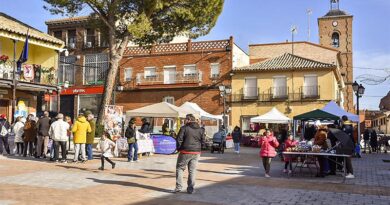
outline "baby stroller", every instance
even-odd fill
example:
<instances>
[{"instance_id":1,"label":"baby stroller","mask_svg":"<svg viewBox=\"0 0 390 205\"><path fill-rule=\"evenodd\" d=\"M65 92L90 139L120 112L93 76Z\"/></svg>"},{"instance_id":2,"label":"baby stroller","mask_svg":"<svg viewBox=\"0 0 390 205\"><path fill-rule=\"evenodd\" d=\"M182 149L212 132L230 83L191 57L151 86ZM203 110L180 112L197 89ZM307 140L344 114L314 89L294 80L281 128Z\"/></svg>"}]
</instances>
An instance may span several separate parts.
<instances>
[{"instance_id":1,"label":"baby stroller","mask_svg":"<svg viewBox=\"0 0 390 205\"><path fill-rule=\"evenodd\" d=\"M225 139L224 132L218 132L214 134L213 138L213 142L211 148L211 153L215 153L213 152L218 151L218 153L222 153L223 155L224 151L224 143Z\"/></svg>"}]
</instances>

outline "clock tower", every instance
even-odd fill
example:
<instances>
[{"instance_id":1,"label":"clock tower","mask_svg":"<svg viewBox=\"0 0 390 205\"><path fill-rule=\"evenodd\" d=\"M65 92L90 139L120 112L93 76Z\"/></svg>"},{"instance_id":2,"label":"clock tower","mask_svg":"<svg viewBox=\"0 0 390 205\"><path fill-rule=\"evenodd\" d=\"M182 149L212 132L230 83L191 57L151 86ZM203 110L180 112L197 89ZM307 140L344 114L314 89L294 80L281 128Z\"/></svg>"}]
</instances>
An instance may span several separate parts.
<instances>
[{"instance_id":1,"label":"clock tower","mask_svg":"<svg viewBox=\"0 0 390 205\"><path fill-rule=\"evenodd\" d=\"M342 65L340 65L341 73L344 79L346 86L345 90L344 109L350 112L354 111L353 99L354 95L351 84L353 83L353 52L352 48L353 42L352 40L353 16L344 11L340 10L339 4L339 0L330 0L330 10L325 16L318 18L319 34L319 41L320 45L336 49L340 51L340 57Z\"/></svg>"}]
</instances>

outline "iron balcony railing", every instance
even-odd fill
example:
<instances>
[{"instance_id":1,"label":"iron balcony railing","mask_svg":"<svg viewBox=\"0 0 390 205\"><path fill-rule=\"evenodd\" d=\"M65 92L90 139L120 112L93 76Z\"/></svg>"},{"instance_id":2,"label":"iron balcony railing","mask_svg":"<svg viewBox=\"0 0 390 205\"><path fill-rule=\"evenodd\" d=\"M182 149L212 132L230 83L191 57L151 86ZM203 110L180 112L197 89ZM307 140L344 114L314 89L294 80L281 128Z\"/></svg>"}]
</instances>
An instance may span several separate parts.
<instances>
[{"instance_id":1,"label":"iron balcony railing","mask_svg":"<svg viewBox=\"0 0 390 205\"><path fill-rule=\"evenodd\" d=\"M276 87L272 87L270 88L272 99L287 99L288 97L288 87L286 86L280 86Z\"/></svg>"},{"instance_id":2,"label":"iron balcony railing","mask_svg":"<svg viewBox=\"0 0 390 205\"><path fill-rule=\"evenodd\" d=\"M195 73L187 73L180 71L177 71L173 72L159 72L147 75L144 74L146 73L137 73L136 78L136 84L139 85L145 85L164 84L170 84L191 83L198 83L202 82L202 72L199 71Z\"/></svg>"},{"instance_id":3,"label":"iron balcony railing","mask_svg":"<svg viewBox=\"0 0 390 205\"><path fill-rule=\"evenodd\" d=\"M320 86L302 86L301 90L302 96L303 99L307 99L308 98L313 99L313 98L315 99L320 97Z\"/></svg>"}]
</instances>

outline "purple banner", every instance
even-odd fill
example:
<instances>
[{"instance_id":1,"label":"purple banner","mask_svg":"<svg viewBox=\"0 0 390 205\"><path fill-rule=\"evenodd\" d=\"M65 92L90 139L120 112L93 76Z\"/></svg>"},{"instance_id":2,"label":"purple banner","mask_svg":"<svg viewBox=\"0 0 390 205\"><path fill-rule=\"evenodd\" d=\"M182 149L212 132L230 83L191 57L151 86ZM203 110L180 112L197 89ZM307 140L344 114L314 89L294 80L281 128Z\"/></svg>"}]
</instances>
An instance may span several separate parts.
<instances>
[{"instance_id":1,"label":"purple banner","mask_svg":"<svg viewBox=\"0 0 390 205\"><path fill-rule=\"evenodd\" d=\"M156 155L157 154L172 154L176 152L176 141L173 137L164 135L152 135L152 137Z\"/></svg>"}]
</instances>

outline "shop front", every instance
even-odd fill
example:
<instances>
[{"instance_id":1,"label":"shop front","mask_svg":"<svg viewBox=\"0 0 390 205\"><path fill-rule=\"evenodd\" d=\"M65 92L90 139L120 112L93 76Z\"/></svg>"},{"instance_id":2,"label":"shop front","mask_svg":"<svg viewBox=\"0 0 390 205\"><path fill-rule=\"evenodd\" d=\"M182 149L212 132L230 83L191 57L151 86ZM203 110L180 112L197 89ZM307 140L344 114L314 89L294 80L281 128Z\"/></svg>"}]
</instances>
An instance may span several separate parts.
<instances>
[{"instance_id":1,"label":"shop front","mask_svg":"<svg viewBox=\"0 0 390 205\"><path fill-rule=\"evenodd\" d=\"M90 87L74 87L65 89L61 91L60 101L61 103L61 112L66 115L71 116L73 120L77 115L86 111L90 111L97 117L101 103L103 94L104 86L92 86Z\"/></svg>"}]
</instances>

